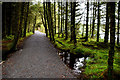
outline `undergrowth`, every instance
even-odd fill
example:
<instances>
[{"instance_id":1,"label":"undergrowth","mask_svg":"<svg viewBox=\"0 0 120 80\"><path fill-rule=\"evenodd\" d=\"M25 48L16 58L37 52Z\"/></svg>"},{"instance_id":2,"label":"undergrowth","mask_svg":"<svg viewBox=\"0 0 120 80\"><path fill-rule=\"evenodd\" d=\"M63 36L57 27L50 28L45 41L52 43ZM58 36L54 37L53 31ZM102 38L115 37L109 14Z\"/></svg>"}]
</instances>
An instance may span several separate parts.
<instances>
[{"instance_id":1,"label":"undergrowth","mask_svg":"<svg viewBox=\"0 0 120 80\"><path fill-rule=\"evenodd\" d=\"M56 35L55 37L55 43L54 43L56 46L58 48L67 51L65 50L69 50L71 54L76 54L74 55L83 54L85 56L91 57L89 58L90 59L86 61L86 65L85 70L83 73L89 77L92 78L103 78L103 73L107 70L108 62L107 64L108 59L109 47L108 48L109 44L105 44L102 42L95 42L94 40L90 41L90 40L87 42L83 42L78 39L76 46L74 45L75 44L70 42L70 38L67 39L69 40L65 40L65 38L58 38ZM116 52L115 50L114 61L113 67L114 65L114 71L117 71L120 75L120 51L115 48Z\"/></svg>"}]
</instances>

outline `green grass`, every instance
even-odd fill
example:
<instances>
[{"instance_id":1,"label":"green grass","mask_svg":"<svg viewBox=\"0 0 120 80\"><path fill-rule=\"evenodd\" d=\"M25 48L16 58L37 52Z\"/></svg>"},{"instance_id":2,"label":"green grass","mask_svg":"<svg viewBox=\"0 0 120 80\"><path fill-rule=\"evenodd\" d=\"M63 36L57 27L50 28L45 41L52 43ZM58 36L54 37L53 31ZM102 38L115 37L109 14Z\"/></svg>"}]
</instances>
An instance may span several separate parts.
<instances>
[{"instance_id":1,"label":"green grass","mask_svg":"<svg viewBox=\"0 0 120 80\"><path fill-rule=\"evenodd\" d=\"M56 35L55 37L55 41L56 39L55 44L56 44L58 48L66 50L70 50L70 53L75 54L83 54L84 56L86 55L90 57L91 58L87 61L86 61L87 63L86 64L85 71L83 73L91 78L102 78L103 76L103 72L107 70L108 62L107 64L108 59L109 47L106 47L110 45L109 44L105 44L101 42L95 42L94 40L86 42L82 42L79 40L76 45L76 48L73 43L70 42L70 38L68 38L68 40L63 39L65 38L58 38ZM120 75L120 51L115 51L114 59L114 63L113 66L114 64L113 68L114 66L114 71L117 71ZM86 44L88 46L83 46L82 44ZM63 44L60 44L61 43ZM89 46L90 45L92 46Z\"/></svg>"}]
</instances>

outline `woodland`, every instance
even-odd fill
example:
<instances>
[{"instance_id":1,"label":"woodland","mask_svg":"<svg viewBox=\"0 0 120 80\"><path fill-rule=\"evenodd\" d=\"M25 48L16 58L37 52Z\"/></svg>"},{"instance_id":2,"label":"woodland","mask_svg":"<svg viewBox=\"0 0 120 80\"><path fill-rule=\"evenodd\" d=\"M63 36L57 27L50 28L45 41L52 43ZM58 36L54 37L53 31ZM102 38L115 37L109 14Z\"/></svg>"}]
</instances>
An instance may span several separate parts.
<instances>
[{"instance_id":1,"label":"woodland","mask_svg":"<svg viewBox=\"0 0 120 80\"><path fill-rule=\"evenodd\" d=\"M46 36L54 46L56 48L64 52L69 52L71 55L71 62L74 63L76 57L82 57L84 56L85 58L89 57L89 58L85 63L85 67L82 67L83 71L78 78L96 78L112 80L113 78L118 79L118 76L120 76L120 22L120 1L116 2L90 2L85 1L81 2L53 2L41 2L37 1L39 2L2 2L2 42L2 59L5 60L8 55L9 54L14 51L17 51L20 47L21 43L28 37L35 34L35 31L39 31L46 34ZM69 65L72 67L75 65L71 64Z\"/></svg>"}]
</instances>

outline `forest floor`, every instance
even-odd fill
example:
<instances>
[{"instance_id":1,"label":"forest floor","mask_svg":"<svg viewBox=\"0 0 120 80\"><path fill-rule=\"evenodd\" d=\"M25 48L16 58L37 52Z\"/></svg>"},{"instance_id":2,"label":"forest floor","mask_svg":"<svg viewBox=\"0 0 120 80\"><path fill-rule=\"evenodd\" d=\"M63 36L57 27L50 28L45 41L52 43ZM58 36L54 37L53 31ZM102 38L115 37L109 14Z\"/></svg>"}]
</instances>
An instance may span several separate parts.
<instances>
[{"instance_id":1,"label":"forest floor","mask_svg":"<svg viewBox=\"0 0 120 80\"><path fill-rule=\"evenodd\" d=\"M34 35L30 36L29 38L24 41L23 45L23 49L20 50L13 53L13 55L6 60L2 65L2 74L3 78L76 78L72 73L72 71L62 62L57 54L57 51L54 47L50 42L48 38L45 37L45 34L38 31L36 31Z\"/></svg>"},{"instance_id":2,"label":"forest floor","mask_svg":"<svg viewBox=\"0 0 120 80\"><path fill-rule=\"evenodd\" d=\"M80 70L83 70L79 77L77 78L81 77L79 78L88 78L86 79L92 78L90 79L96 78L103 79L101 78L105 79L107 78L107 74L108 58L109 48L110 44L109 43L105 44L103 41L97 42L95 41L97 40L92 39L87 41L86 43L84 37L83 39L79 37L77 37L77 41L76 45L72 42L71 42L69 37L66 41L65 38L65 37L60 36L62 35L61 33L59 38L58 39L58 34L56 34L55 37L55 41L54 46L60 50L64 52L67 52L74 55L74 58L72 59L77 58L88 57L88 60L85 60L85 67L80 67ZM116 45L115 48L114 58L113 69L114 76L113 76L116 80L120 75L120 46Z\"/></svg>"}]
</instances>

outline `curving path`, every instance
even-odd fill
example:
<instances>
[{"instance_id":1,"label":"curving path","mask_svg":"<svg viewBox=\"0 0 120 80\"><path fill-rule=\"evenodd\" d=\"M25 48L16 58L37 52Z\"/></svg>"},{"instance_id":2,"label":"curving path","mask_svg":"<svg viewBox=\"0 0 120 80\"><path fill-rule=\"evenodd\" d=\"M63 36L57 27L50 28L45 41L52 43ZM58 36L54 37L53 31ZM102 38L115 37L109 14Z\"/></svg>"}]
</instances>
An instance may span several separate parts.
<instances>
[{"instance_id":1,"label":"curving path","mask_svg":"<svg viewBox=\"0 0 120 80\"><path fill-rule=\"evenodd\" d=\"M36 31L35 34L30 37L26 40L25 39L23 49L20 50L16 52L4 63L3 63L2 67L3 66L2 70L3 76L3 78L75 78L72 74L70 69L66 66L64 64L60 59L58 55L57 56L57 51L47 38L46 39L45 34L38 31Z\"/></svg>"}]
</instances>

